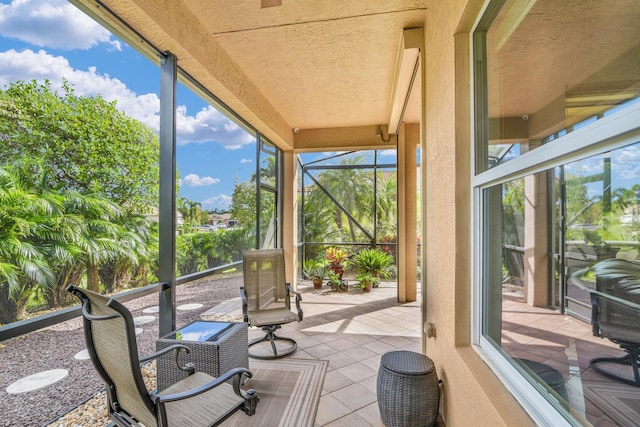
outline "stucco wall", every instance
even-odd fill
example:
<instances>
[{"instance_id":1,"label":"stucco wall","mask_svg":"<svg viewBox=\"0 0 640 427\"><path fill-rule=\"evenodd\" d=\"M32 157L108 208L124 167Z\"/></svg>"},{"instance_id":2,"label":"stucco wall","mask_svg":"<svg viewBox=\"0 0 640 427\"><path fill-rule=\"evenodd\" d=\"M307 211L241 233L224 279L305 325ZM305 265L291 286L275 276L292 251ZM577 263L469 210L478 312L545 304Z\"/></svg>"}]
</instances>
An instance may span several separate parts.
<instances>
[{"instance_id":1,"label":"stucco wall","mask_svg":"<svg viewBox=\"0 0 640 427\"><path fill-rule=\"evenodd\" d=\"M441 410L447 426L519 426L534 425L530 418L471 346L471 275L472 257L470 185L471 169L471 144L468 43L468 29L482 6L480 1L449 0L429 2L425 23L425 78L426 107L424 113L425 144L422 153L423 173L422 177L423 199L423 247L426 320L435 325L436 337L426 339L426 351L436 364L440 378L444 381L444 398Z\"/></svg>"}]
</instances>

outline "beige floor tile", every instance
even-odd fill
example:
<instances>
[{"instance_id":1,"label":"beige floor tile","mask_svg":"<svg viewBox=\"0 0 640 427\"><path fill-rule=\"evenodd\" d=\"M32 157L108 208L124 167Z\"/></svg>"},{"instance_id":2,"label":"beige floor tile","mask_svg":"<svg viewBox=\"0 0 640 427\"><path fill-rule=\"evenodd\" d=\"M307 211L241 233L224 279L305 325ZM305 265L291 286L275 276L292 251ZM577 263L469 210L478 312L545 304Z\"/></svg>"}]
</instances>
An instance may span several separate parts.
<instances>
[{"instance_id":1,"label":"beige floor tile","mask_svg":"<svg viewBox=\"0 0 640 427\"><path fill-rule=\"evenodd\" d=\"M365 345L364 347L370 350L375 353L379 354L383 354L387 352L397 350L397 348L385 343L381 341L377 341Z\"/></svg>"},{"instance_id":2,"label":"beige floor tile","mask_svg":"<svg viewBox=\"0 0 640 427\"><path fill-rule=\"evenodd\" d=\"M359 382L359 384L368 389L377 395L377 378L378 376L376 372L376 375L370 377L363 380Z\"/></svg>"},{"instance_id":3,"label":"beige floor tile","mask_svg":"<svg viewBox=\"0 0 640 427\"><path fill-rule=\"evenodd\" d=\"M333 396L353 411L360 409L376 401L376 394L362 385L356 383L338 390L330 394Z\"/></svg>"},{"instance_id":4,"label":"beige floor tile","mask_svg":"<svg viewBox=\"0 0 640 427\"><path fill-rule=\"evenodd\" d=\"M343 375L347 378L356 383L360 382L365 379L377 375L377 370L371 368L363 363L358 362L341 368L336 371Z\"/></svg>"},{"instance_id":5,"label":"beige floor tile","mask_svg":"<svg viewBox=\"0 0 640 427\"><path fill-rule=\"evenodd\" d=\"M337 351L343 351L351 349L358 346L357 344L352 341L345 338L340 339L328 342L327 345Z\"/></svg>"},{"instance_id":6,"label":"beige floor tile","mask_svg":"<svg viewBox=\"0 0 640 427\"><path fill-rule=\"evenodd\" d=\"M322 360L328 360L331 368L335 369L339 369L343 367L354 363L358 361L358 359L345 355L344 353L338 352L325 356Z\"/></svg>"},{"instance_id":7,"label":"beige floor tile","mask_svg":"<svg viewBox=\"0 0 640 427\"><path fill-rule=\"evenodd\" d=\"M370 427L372 424L365 419L361 417L358 413L351 413L351 414L327 424L326 423L326 427Z\"/></svg>"},{"instance_id":8,"label":"beige floor tile","mask_svg":"<svg viewBox=\"0 0 640 427\"><path fill-rule=\"evenodd\" d=\"M380 427L385 427L380 417L380 413L377 402L375 402L357 411L356 410L356 414L358 415L368 422L371 426Z\"/></svg>"},{"instance_id":9,"label":"beige floor tile","mask_svg":"<svg viewBox=\"0 0 640 427\"><path fill-rule=\"evenodd\" d=\"M360 347L355 347L342 351L341 354L352 358L357 361L365 360L376 355L376 352L373 351L365 346L358 346Z\"/></svg>"},{"instance_id":10,"label":"beige floor tile","mask_svg":"<svg viewBox=\"0 0 640 427\"><path fill-rule=\"evenodd\" d=\"M314 357L314 358L323 360L327 356L336 353L336 350L329 346L325 344L320 344L315 346L306 348L305 349L306 352Z\"/></svg>"},{"instance_id":11,"label":"beige floor tile","mask_svg":"<svg viewBox=\"0 0 640 427\"><path fill-rule=\"evenodd\" d=\"M347 415L352 412L352 410L331 394L326 394L320 398L315 421L317 425L323 426L330 422Z\"/></svg>"},{"instance_id":12,"label":"beige floor tile","mask_svg":"<svg viewBox=\"0 0 640 427\"><path fill-rule=\"evenodd\" d=\"M325 377L323 387L323 391L332 392L345 387L349 385L353 384L354 381L348 377L344 375L344 373L339 370L333 370L335 371L328 372Z\"/></svg>"}]
</instances>

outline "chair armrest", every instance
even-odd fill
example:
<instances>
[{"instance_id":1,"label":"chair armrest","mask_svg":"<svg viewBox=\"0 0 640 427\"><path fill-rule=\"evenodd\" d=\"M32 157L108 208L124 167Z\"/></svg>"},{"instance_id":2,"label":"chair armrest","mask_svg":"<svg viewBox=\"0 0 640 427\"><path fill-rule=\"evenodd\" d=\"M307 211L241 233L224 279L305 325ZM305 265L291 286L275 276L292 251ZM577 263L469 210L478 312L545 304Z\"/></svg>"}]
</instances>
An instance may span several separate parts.
<instances>
[{"instance_id":1,"label":"chair armrest","mask_svg":"<svg viewBox=\"0 0 640 427\"><path fill-rule=\"evenodd\" d=\"M301 294L293 289L291 285L288 283L286 284L288 297L292 292L295 296L295 302L298 315L300 322L303 318L303 312L300 306L300 303L302 300Z\"/></svg>"},{"instance_id":2,"label":"chair armrest","mask_svg":"<svg viewBox=\"0 0 640 427\"><path fill-rule=\"evenodd\" d=\"M174 344L147 356L141 357L138 362L141 364L150 360L152 360L169 352L174 350L174 356L173 358L175 366L179 369L188 373L188 375L192 375L195 371L194 363L188 363L183 366L179 366L178 359L179 351L184 349L188 355L190 353L190 349L182 344Z\"/></svg>"},{"instance_id":3,"label":"chair armrest","mask_svg":"<svg viewBox=\"0 0 640 427\"><path fill-rule=\"evenodd\" d=\"M248 313L248 303L246 293L244 287L240 287L240 292L242 303L243 320L246 324L247 323L249 322Z\"/></svg>"},{"instance_id":4,"label":"chair armrest","mask_svg":"<svg viewBox=\"0 0 640 427\"><path fill-rule=\"evenodd\" d=\"M187 391L164 395L158 395L156 392L152 397L157 404L164 404L189 398L206 392L220 385L233 378L233 389L235 394L248 401L256 396L255 390L251 389L245 391L240 388L243 377L252 378L252 374L247 368L234 368L215 378L207 383Z\"/></svg>"}]
</instances>

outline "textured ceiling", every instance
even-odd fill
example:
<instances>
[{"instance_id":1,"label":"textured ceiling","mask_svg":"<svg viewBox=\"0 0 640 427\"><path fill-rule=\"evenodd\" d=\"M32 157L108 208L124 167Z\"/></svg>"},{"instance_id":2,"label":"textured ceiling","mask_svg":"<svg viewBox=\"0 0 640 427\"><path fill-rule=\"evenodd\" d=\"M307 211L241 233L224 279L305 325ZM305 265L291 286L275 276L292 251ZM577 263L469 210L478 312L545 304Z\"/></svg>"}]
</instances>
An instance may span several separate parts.
<instances>
[{"instance_id":1,"label":"textured ceiling","mask_svg":"<svg viewBox=\"0 0 640 427\"><path fill-rule=\"evenodd\" d=\"M175 53L180 68L281 147L293 147L293 128L307 129L350 128L388 124L395 69L403 29L422 27L428 12L426 0L214 0L71 0L85 5L88 11L99 15L105 4L118 19L104 18L117 26L122 23L145 39L137 41L142 48L149 43L159 50ZM569 118L574 122L595 110L584 95L602 99L602 93L624 91L635 97L638 92L637 70L640 65L640 45L636 45L640 10L638 0L506 0L488 34L488 85L491 95L488 106L490 116L496 118L531 116L529 127L533 134L549 133L549 127L561 128ZM404 122L417 123L420 117L420 84L416 81L404 117Z\"/></svg>"},{"instance_id":2,"label":"textured ceiling","mask_svg":"<svg viewBox=\"0 0 640 427\"><path fill-rule=\"evenodd\" d=\"M384 124L388 121L391 92L402 29L422 27L426 11L426 0L395 0L382 2L330 0L282 0L282 6L262 8L257 0L229 0L212 2L208 0L183 0L207 30L283 117L290 126L302 129L344 127ZM418 122L419 106L412 106L404 120Z\"/></svg>"}]
</instances>

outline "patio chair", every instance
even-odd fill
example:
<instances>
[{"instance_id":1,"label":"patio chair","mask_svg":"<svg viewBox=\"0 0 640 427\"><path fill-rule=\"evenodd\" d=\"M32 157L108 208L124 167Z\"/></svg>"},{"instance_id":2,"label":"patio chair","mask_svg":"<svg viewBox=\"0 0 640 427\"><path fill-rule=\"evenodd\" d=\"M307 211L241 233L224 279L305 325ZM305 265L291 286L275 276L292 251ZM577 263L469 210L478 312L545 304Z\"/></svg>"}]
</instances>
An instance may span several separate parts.
<instances>
[{"instance_id":1,"label":"patio chair","mask_svg":"<svg viewBox=\"0 0 640 427\"><path fill-rule=\"evenodd\" d=\"M260 359L273 359L285 357L297 351L297 343L294 339L277 336L275 332L281 325L295 321L300 322L303 318L303 313L300 306L301 296L286 282L285 275L284 253L282 249L263 249L259 250L244 251L243 257L244 287L240 287L244 320L251 326L261 327L265 333L264 337L253 340L249 343L249 357ZM270 342L271 347L270 351L252 351L251 347L266 341ZM291 294L295 295L296 312L291 311ZM282 341L284 345L278 346L278 341Z\"/></svg>"},{"instance_id":2,"label":"patio chair","mask_svg":"<svg viewBox=\"0 0 640 427\"><path fill-rule=\"evenodd\" d=\"M608 259L597 264L593 267L596 274L596 292L591 293L592 307L592 321L593 335L606 338L619 345L627 353L621 357L599 357L591 360L590 365L596 372L613 379L630 385L640 387L640 374L639 370L640 356L640 263L622 259ZM630 365L633 376L633 380L603 368L599 363L608 363Z\"/></svg>"},{"instance_id":3,"label":"patio chair","mask_svg":"<svg viewBox=\"0 0 640 427\"><path fill-rule=\"evenodd\" d=\"M70 285L67 289L81 300L85 339L91 361L106 385L108 412L113 423L118 426L139 426L142 422L146 427L157 426L209 426L218 424L239 409L251 417L255 412L258 398L254 390L241 391L240 385L243 380L252 376L251 372L244 368L235 368L216 378L201 372L196 372L192 362L180 367L177 362L179 350L190 351L187 347L177 344L143 358L139 358L132 315L123 305L114 299ZM155 390L147 391L139 365L172 351L177 369L188 372L188 376L159 393Z\"/></svg>"}]
</instances>

